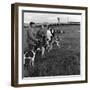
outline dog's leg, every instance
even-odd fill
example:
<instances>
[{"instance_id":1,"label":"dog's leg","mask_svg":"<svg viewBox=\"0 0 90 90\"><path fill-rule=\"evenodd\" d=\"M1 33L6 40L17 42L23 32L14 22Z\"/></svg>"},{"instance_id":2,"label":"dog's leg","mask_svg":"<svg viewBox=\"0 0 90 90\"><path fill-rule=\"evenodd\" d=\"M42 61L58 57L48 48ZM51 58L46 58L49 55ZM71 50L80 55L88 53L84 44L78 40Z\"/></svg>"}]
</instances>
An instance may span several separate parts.
<instances>
[{"instance_id":1,"label":"dog's leg","mask_svg":"<svg viewBox=\"0 0 90 90\"><path fill-rule=\"evenodd\" d=\"M60 46L59 41L56 41L56 45L60 48Z\"/></svg>"},{"instance_id":2,"label":"dog's leg","mask_svg":"<svg viewBox=\"0 0 90 90\"><path fill-rule=\"evenodd\" d=\"M51 43L49 47L48 52L50 52L52 50L53 46L52 44L54 43Z\"/></svg>"},{"instance_id":3,"label":"dog's leg","mask_svg":"<svg viewBox=\"0 0 90 90\"><path fill-rule=\"evenodd\" d=\"M33 52L32 62L32 66L34 66L35 54L35 52Z\"/></svg>"},{"instance_id":4,"label":"dog's leg","mask_svg":"<svg viewBox=\"0 0 90 90\"><path fill-rule=\"evenodd\" d=\"M41 52L42 50L41 56L44 57L45 57L45 48L43 46L42 48Z\"/></svg>"}]
</instances>

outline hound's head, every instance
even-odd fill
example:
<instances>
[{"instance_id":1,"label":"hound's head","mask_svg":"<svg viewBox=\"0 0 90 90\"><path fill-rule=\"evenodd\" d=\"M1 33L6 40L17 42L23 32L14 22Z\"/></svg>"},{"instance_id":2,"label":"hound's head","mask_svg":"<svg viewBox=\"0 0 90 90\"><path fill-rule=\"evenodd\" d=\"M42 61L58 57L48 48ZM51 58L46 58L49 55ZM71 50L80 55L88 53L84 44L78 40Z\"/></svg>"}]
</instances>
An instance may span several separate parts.
<instances>
[{"instance_id":1,"label":"hound's head","mask_svg":"<svg viewBox=\"0 0 90 90\"><path fill-rule=\"evenodd\" d=\"M25 58L30 58L28 57L32 58L34 54L33 55L33 51L27 51L29 52L25 52L24 55Z\"/></svg>"}]
</instances>

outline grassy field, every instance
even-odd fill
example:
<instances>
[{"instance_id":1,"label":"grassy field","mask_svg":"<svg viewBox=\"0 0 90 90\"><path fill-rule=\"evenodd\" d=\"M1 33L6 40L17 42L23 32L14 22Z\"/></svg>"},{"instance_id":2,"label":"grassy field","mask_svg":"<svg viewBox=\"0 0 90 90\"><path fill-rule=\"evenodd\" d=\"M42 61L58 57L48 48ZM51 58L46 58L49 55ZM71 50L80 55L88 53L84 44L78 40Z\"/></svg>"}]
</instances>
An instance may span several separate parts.
<instances>
[{"instance_id":1,"label":"grassy field","mask_svg":"<svg viewBox=\"0 0 90 90\"><path fill-rule=\"evenodd\" d=\"M63 75L79 75L80 73L80 25L62 25L59 27L52 27L55 29L62 30L66 32L63 34L61 34L59 35L61 39L60 43L61 47L62 48L58 48L55 44L53 48L50 52L46 52L45 54L46 56L45 58L41 58L39 53L38 55L37 53L35 60L35 65L34 69L33 67L24 67L24 76L27 77L32 77L47 76L56 76L60 75L58 76ZM24 48L27 47L26 38L27 38L26 31L25 29L24 34Z\"/></svg>"}]
</instances>

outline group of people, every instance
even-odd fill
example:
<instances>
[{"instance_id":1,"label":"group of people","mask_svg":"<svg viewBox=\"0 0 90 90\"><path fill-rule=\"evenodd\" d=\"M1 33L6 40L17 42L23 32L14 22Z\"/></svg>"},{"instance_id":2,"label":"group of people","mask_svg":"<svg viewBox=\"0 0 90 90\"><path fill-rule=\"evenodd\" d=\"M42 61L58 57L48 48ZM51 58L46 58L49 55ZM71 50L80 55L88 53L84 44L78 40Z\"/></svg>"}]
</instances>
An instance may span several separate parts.
<instances>
[{"instance_id":1,"label":"group of people","mask_svg":"<svg viewBox=\"0 0 90 90\"><path fill-rule=\"evenodd\" d=\"M49 25L42 25L40 29L37 31L35 29L35 23L34 22L30 22L29 27L29 29L27 33L27 42L30 50L34 49L33 50L35 51L40 48L41 50L42 48L41 52L42 50L42 57L43 55L45 50L43 49L46 49L48 45L49 45L52 40L52 39L54 36L54 30L49 27L47 26Z\"/></svg>"},{"instance_id":2,"label":"group of people","mask_svg":"<svg viewBox=\"0 0 90 90\"><path fill-rule=\"evenodd\" d=\"M54 30L50 27L47 25L41 25L41 27L37 32L36 28L36 24L34 22L30 22L28 31L27 32L27 38L28 48L30 50L26 53L25 54L25 55L28 54L30 59L31 59L32 66L34 66L34 62L35 56L37 51L40 50L41 52L41 56L42 58L45 57L45 51L46 49L49 53L50 49L51 51L52 45L51 43L54 43L52 42L54 37L55 37L55 30ZM56 42L58 46L60 45Z\"/></svg>"}]
</instances>

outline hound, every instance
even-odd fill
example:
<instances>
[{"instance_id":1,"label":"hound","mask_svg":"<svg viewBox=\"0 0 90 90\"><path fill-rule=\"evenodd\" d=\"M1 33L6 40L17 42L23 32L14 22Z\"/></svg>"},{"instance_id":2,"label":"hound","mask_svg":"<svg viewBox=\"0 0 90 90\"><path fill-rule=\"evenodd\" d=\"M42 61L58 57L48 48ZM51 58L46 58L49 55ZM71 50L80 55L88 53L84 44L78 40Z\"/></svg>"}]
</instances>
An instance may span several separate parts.
<instances>
[{"instance_id":1,"label":"hound","mask_svg":"<svg viewBox=\"0 0 90 90\"><path fill-rule=\"evenodd\" d=\"M27 64L31 66L34 67L34 63L37 51L40 51L42 49L37 45L32 47L34 48L33 49L25 52L24 55L24 64L27 65ZM29 63L27 63L27 62L28 62Z\"/></svg>"},{"instance_id":2,"label":"hound","mask_svg":"<svg viewBox=\"0 0 90 90\"><path fill-rule=\"evenodd\" d=\"M28 51L30 52L25 52L24 57L24 64L27 65L34 66L34 62L36 53L32 50Z\"/></svg>"},{"instance_id":3,"label":"hound","mask_svg":"<svg viewBox=\"0 0 90 90\"><path fill-rule=\"evenodd\" d=\"M54 42L58 47L59 49L60 47L60 38L59 37L55 35L55 31L53 29L49 29L48 31L47 29L47 36L48 40L47 41L47 48L49 53L51 49L52 50Z\"/></svg>"}]
</instances>

